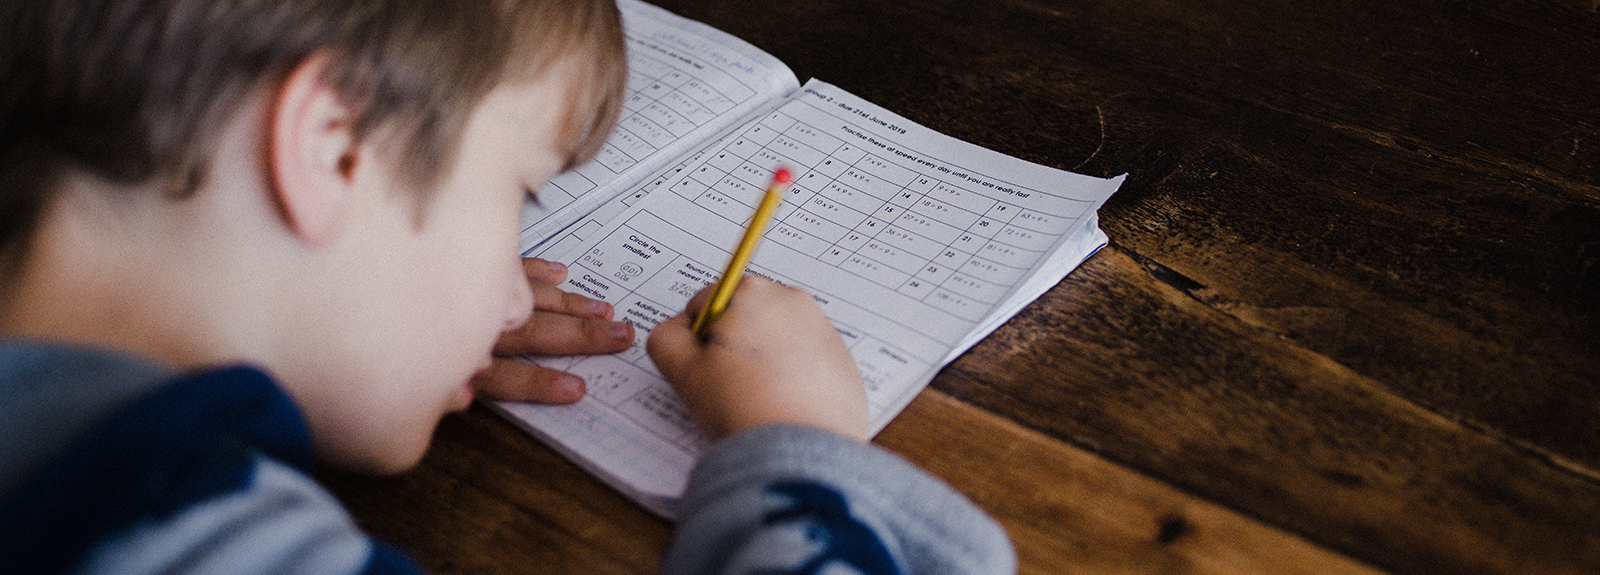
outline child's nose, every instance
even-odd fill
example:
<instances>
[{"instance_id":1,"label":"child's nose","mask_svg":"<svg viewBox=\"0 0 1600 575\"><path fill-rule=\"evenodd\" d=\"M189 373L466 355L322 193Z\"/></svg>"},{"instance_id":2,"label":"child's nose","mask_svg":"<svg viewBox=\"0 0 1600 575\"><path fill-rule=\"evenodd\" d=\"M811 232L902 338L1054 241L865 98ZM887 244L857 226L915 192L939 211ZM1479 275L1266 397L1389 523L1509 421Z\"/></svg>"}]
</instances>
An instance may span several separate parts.
<instances>
[{"instance_id":1,"label":"child's nose","mask_svg":"<svg viewBox=\"0 0 1600 575\"><path fill-rule=\"evenodd\" d=\"M535 304L533 292L519 262L515 272L512 276L511 294L507 312L505 330L510 330L520 327L527 322L531 315Z\"/></svg>"}]
</instances>

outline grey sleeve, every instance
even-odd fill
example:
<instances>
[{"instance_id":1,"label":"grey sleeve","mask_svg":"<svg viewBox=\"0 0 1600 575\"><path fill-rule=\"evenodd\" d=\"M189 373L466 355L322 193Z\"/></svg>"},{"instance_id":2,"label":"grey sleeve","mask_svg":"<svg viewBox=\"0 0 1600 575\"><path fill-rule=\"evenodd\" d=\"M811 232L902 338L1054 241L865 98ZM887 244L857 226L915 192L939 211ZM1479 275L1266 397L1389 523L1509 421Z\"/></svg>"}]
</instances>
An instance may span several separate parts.
<instances>
[{"instance_id":1,"label":"grey sleeve","mask_svg":"<svg viewBox=\"0 0 1600 575\"><path fill-rule=\"evenodd\" d=\"M267 458L256 458L254 477L246 489L229 493L182 508L170 516L146 521L97 545L74 572L85 574L259 574L288 573L319 574L352 574L375 570L374 543L360 531L333 496L295 469ZM414 573L415 567L399 563Z\"/></svg>"},{"instance_id":2,"label":"grey sleeve","mask_svg":"<svg viewBox=\"0 0 1600 575\"><path fill-rule=\"evenodd\" d=\"M859 573L1002 574L1016 572L1015 552L1002 528L965 497L912 464L884 450L823 431L799 426L770 426L744 432L714 445L697 464L677 511L679 527L662 565L663 574L814 573L825 567L848 567Z\"/></svg>"}]
</instances>

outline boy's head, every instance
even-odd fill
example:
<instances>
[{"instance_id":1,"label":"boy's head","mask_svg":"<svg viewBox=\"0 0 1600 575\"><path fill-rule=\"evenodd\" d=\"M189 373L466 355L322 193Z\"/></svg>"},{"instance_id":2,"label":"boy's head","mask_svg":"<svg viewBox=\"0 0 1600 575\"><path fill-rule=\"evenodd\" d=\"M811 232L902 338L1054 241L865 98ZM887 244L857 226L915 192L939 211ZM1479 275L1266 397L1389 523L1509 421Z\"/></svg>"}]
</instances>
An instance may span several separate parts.
<instances>
[{"instance_id":1,"label":"boy's head","mask_svg":"<svg viewBox=\"0 0 1600 575\"><path fill-rule=\"evenodd\" d=\"M253 91L268 87L319 50L333 55L325 79L340 90L356 117L357 137L390 136L411 181L423 192L449 161L467 115L484 94L503 80L530 77L561 56L583 53L596 61L581 80L566 134L577 160L594 154L617 116L625 66L615 6L608 0L21 0L0 9L0 197L0 270L9 271L26 256L27 240L53 186L65 170L79 170L122 186L159 182L159 189L177 199L186 196L206 178L207 155L220 124Z\"/></svg>"},{"instance_id":2,"label":"boy's head","mask_svg":"<svg viewBox=\"0 0 1600 575\"><path fill-rule=\"evenodd\" d=\"M440 414L461 405L463 384L484 361L498 331L526 316L531 304L515 251L521 199L551 175L595 155L618 115L626 74L619 18L612 0L26 0L0 6L0 281L9 323L45 314L16 309L16 300L49 301L53 290L72 291L73 256L100 257L78 238L92 238L111 252L124 236L138 264L101 266L130 281L126 291L151 295L131 302L108 288L96 293L119 306L114 317L139 325L106 325L106 332L148 333L132 347L180 364L243 360L264 364L277 375L306 412L320 454L347 465L377 470L403 469L418 458ZM59 305L67 316L99 303Z\"/></svg>"}]
</instances>

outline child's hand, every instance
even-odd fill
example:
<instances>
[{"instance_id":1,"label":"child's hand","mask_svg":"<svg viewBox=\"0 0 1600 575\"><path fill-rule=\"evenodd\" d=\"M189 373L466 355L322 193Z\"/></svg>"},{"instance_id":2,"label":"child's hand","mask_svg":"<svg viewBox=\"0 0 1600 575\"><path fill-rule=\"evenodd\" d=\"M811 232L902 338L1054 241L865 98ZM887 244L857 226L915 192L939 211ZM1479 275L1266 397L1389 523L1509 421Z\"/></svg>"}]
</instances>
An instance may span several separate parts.
<instances>
[{"instance_id":1,"label":"child's hand","mask_svg":"<svg viewBox=\"0 0 1600 575\"><path fill-rule=\"evenodd\" d=\"M689 302L685 311L656 326L648 339L648 350L656 365L684 398L700 425L715 440L752 427L774 423L802 424L829 430L863 442L867 436L867 409L863 385L851 355L810 294L755 276L744 277L725 312L710 326L707 342L702 343L690 329L695 314L709 298L710 289L703 290Z\"/></svg>"},{"instance_id":2,"label":"child's hand","mask_svg":"<svg viewBox=\"0 0 1600 575\"><path fill-rule=\"evenodd\" d=\"M523 259L523 266L533 292L535 305L530 319L521 327L502 334L493 351L494 358L490 369L475 377L473 383L476 390L491 399L548 403L569 403L579 400L586 390L583 380L575 375L517 360L515 356L530 354L558 355L615 353L627 349L634 341L633 325L612 320L613 309L609 304L578 295L563 292L555 287L566 279L566 266L539 259Z\"/></svg>"}]
</instances>

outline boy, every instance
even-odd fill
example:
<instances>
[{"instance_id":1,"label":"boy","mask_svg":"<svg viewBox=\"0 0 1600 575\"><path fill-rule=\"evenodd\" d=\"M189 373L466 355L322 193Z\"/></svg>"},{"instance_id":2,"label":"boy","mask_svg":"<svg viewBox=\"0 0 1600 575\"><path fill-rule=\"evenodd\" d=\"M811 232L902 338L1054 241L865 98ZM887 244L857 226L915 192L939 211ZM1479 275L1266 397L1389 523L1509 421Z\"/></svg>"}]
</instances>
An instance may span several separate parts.
<instances>
[{"instance_id":1,"label":"boy","mask_svg":"<svg viewBox=\"0 0 1600 575\"><path fill-rule=\"evenodd\" d=\"M0 12L0 408L0 572L415 572L410 560L360 533L330 497L305 475L312 461L380 474L404 470L418 461L441 414L467 406L476 381L493 396L569 401L582 391L561 373L518 373L490 351L607 352L628 345L634 334L601 303L554 292L562 270L517 259L518 208L550 176L593 156L616 119L625 72L619 18L610 0L23 0ZM718 444L700 461L684 500L678 535L662 566L667 573L818 571L831 566L863 573L1008 571L1015 568L1010 546L997 526L959 495L911 466L866 444L862 386L844 346L806 294L754 278L746 282L705 343L690 335L688 310L653 331L648 350Z\"/></svg>"}]
</instances>

